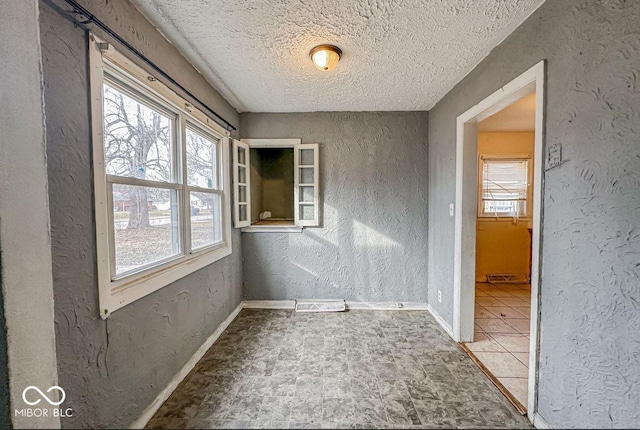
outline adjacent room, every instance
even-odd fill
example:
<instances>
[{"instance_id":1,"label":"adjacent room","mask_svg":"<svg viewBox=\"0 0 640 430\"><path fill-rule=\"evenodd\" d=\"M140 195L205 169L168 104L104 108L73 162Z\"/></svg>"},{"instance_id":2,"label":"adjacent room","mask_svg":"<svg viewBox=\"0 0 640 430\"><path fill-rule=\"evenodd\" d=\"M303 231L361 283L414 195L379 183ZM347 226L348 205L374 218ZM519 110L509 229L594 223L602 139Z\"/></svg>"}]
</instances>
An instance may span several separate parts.
<instances>
[{"instance_id":1,"label":"adjacent room","mask_svg":"<svg viewBox=\"0 0 640 430\"><path fill-rule=\"evenodd\" d=\"M518 410L525 412L528 404L528 373L531 344L530 333L532 243L533 214L536 209L533 204L533 174L535 166L535 94L531 93L478 123L477 144L478 174L478 206L476 226L475 303L474 341L465 344L465 349L473 359L479 362L483 371L504 392Z\"/></svg>"},{"instance_id":2,"label":"adjacent room","mask_svg":"<svg viewBox=\"0 0 640 430\"><path fill-rule=\"evenodd\" d=\"M640 420L640 2L628 0L488 0L324 1L11 0L0 3L0 99L0 428L638 428Z\"/></svg>"}]
</instances>

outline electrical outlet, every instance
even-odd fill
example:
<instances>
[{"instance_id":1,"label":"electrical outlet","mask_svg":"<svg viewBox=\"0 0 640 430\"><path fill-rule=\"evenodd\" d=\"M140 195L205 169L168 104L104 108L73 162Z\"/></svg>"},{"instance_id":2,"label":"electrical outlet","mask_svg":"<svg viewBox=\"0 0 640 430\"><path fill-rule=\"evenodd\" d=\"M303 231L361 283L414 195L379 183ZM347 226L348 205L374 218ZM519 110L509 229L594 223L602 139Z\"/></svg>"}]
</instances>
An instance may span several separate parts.
<instances>
[{"instance_id":1,"label":"electrical outlet","mask_svg":"<svg viewBox=\"0 0 640 430\"><path fill-rule=\"evenodd\" d=\"M449 208L449 216L452 217L454 216L454 204L452 203L450 203Z\"/></svg>"},{"instance_id":2,"label":"electrical outlet","mask_svg":"<svg viewBox=\"0 0 640 430\"><path fill-rule=\"evenodd\" d=\"M441 302L442 301L441 292L439 289L437 294L439 295L437 297L439 302Z\"/></svg>"}]
</instances>

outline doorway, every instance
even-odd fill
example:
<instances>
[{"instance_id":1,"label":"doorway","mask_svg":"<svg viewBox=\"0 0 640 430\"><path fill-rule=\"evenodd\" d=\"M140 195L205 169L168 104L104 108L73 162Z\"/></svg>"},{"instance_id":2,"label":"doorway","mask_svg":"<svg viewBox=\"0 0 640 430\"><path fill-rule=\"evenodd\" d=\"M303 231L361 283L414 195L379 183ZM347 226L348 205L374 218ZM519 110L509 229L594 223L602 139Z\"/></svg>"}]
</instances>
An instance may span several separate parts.
<instances>
[{"instance_id":1,"label":"doorway","mask_svg":"<svg viewBox=\"0 0 640 430\"><path fill-rule=\"evenodd\" d=\"M542 215L543 128L544 84L544 62L541 62L457 118L455 226L454 283L454 336L459 343L472 343L476 334L475 315L477 279L476 268L476 251L478 235L478 219L483 215L509 212L516 218L515 224L525 228L530 238L530 253L525 264L526 269L522 270L522 264L512 274L497 268L494 273L485 273L484 281L492 281L480 285L478 299L488 291L513 297L512 304L529 304L529 320L522 311L508 316L521 315L518 334L529 332L527 357L519 356L528 363L526 371L526 397L520 391L521 411L526 410L530 420L534 421L536 415L538 331L540 230ZM508 154L479 157L478 133L485 121L509 107L524 101L528 95L534 101L533 147L529 154L532 162L527 165L527 151L521 152L515 150ZM520 196L509 199L499 198L493 199L484 189L477 173L490 174L508 170L528 174L528 194L526 200ZM494 378L497 386L512 400L517 400L501 383ZM482 370L489 370L478 359ZM522 349L522 339L517 349ZM493 275L487 279L486 274ZM487 333L483 330L476 333ZM524 364L513 355L518 362Z\"/></svg>"},{"instance_id":2,"label":"doorway","mask_svg":"<svg viewBox=\"0 0 640 430\"><path fill-rule=\"evenodd\" d=\"M535 144L535 93L533 92L477 124L478 202L476 227L475 304L475 325L473 342L463 344L468 353L483 369L493 381L522 413L526 412L528 392L528 377L530 333L530 285L532 216L532 174L536 164L533 156Z\"/></svg>"}]
</instances>

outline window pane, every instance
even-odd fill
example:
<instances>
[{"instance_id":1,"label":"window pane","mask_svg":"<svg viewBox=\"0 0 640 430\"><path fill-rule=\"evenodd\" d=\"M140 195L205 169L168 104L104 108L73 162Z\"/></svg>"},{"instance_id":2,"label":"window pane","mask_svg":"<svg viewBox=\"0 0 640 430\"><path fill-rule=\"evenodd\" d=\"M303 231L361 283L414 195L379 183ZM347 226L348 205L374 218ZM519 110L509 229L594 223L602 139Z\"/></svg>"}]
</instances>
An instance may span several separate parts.
<instances>
[{"instance_id":1,"label":"window pane","mask_svg":"<svg viewBox=\"0 0 640 430\"><path fill-rule=\"evenodd\" d=\"M238 163L241 164L246 165L246 152L244 148L240 147L238 147Z\"/></svg>"},{"instance_id":2,"label":"window pane","mask_svg":"<svg viewBox=\"0 0 640 430\"><path fill-rule=\"evenodd\" d=\"M187 148L187 179L189 185L205 188L218 188L216 167L217 157L217 146L218 140L198 132L188 127L186 132Z\"/></svg>"},{"instance_id":3,"label":"window pane","mask_svg":"<svg viewBox=\"0 0 640 430\"><path fill-rule=\"evenodd\" d=\"M219 243L223 240L222 235L221 200L219 195L199 192L190 192L191 210L191 247L193 250Z\"/></svg>"},{"instance_id":4,"label":"window pane","mask_svg":"<svg viewBox=\"0 0 640 430\"><path fill-rule=\"evenodd\" d=\"M177 191L146 187L123 185L113 185L113 223L115 242L115 275L119 275L168 258L180 254L178 211L178 196Z\"/></svg>"},{"instance_id":5,"label":"window pane","mask_svg":"<svg viewBox=\"0 0 640 430\"><path fill-rule=\"evenodd\" d=\"M238 187L239 193L238 197L238 201L241 202L245 203L247 202L246 191L246 186L241 185L241 186Z\"/></svg>"},{"instance_id":6,"label":"window pane","mask_svg":"<svg viewBox=\"0 0 640 430\"><path fill-rule=\"evenodd\" d=\"M314 162L314 150L312 149L301 149L300 152L300 159L299 164L302 165L309 165L313 166Z\"/></svg>"},{"instance_id":7,"label":"window pane","mask_svg":"<svg viewBox=\"0 0 640 430\"><path fill-rule=\"evenodd\" d=\"M172 158L174 119L163 114L154 109L140 99L135 98L105 83L103 88L104 104L104 145L106 174L159 181L171 181L172 175Z\"/></svg>"},{"instance_id":8,"label":"window pane","mask_svg":"<svg viewBox=\"0 0 640 430\"><path fill-rule=\"evenodd\" d=\"M299 205L299 216L300 220L306 221L310 221L314 219L314 206L312 205Z\"/></svg>"},{"instance_id":9,"label":"window pane","mask_svg":"<svg viewBox=\"0 0 640 430\"><path fill-rule=\"evenodd\" d=\"M528 192L528 160L484 160L483 167L482 197L484 213L495 213L526 214L526 203Z\"/></svg>"},{"instance_id":10,"label":"window pane","mask_svg":"<svg viewBox=\"0 0 640 430\"><path fill-rule=\"evenodd\" d=\"M241 205L239 205L239 220L242 221L247 221L247 208L245 204Z\"/></svg>"},{"instance_id":11,"label":"window pane","mask_svg":"<svg viewBox=\"0 0 640 430\"><path fill-rule=\"evenodd\" d=\"M300 189L299 196L299 201L302 202L311 202L311 204L314 200L314 187L306 186L305 186L298 188Z\"/></svg>"},{"instance_id":12,"label":"window pane","mask_svg":"<svg viewBox=\"0 0 640 430\"><path fill-rule=\"evenodd\" d=\"M241 183L246 183L246 171L245 167L238 167L238 182Z\"/></svg>"},{"instance_id":13,"label":"window pane","mask_svg":"<svg viewBox=\"0 0 640 430\"><path fill-rule=\"evenodd\" d=\"M312 168L300 168L300 176L299 180L300 184L313 184L314 182L314 169Z\"/></svg>"}]
</instances>

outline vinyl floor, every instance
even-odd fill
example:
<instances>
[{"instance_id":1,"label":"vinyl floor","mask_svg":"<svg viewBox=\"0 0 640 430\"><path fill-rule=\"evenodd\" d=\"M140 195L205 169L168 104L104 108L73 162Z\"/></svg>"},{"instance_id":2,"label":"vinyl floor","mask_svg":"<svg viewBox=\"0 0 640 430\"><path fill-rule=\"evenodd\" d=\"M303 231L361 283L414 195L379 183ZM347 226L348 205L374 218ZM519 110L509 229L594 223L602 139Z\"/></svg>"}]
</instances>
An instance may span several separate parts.
<instances>
[{"instance_id":1,"label":"vinyl floor","mask_svg":"<svg viewBox=\"0 0 640 430\"><path fill-rule=\"evenodd\" d=\"M533 428L526 417L521 416L454 341L446 334L427 311L377 311L359 310L336 313L296 313L292 311L244 309L148 423L148 428L498 428Z\"/></svg>"}]
</instances>

